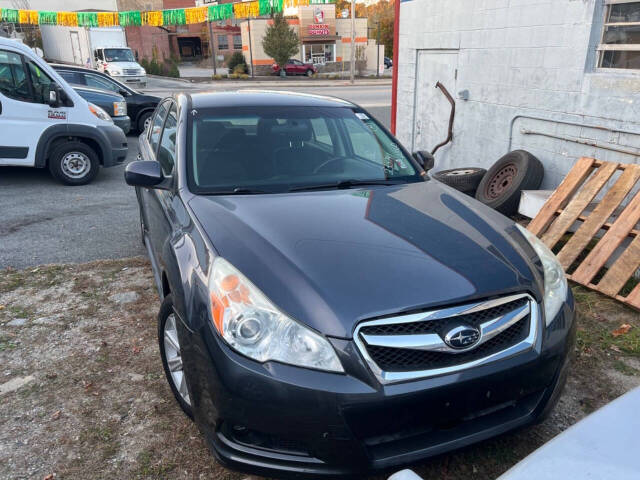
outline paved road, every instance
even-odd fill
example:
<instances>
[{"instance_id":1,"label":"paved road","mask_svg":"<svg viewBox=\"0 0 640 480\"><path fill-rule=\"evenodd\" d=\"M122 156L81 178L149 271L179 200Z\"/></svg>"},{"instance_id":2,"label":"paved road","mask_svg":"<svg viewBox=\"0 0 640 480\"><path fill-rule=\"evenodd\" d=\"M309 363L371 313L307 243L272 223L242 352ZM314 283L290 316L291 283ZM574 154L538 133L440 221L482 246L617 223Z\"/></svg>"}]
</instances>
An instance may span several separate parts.
<instances>
[{"instance_id":1,"label":"paved road","mask_svg":"<svg viewBox=\"0 0 640 480\"><path fill-rule=\"evenodd\" d=\"M80 187L65 187L53 180L47 170L15 167L0 167L0 269L10 266L18 268L51 263L73 263L109 258L119 258L145 254L139 239L138 212L133 189L126 186L123 180L123 166L102 170L92 184ZM292 90L341 97L361 104L388 126L390 117L390 86L324 87L278 87L274 85L271 89ZM153 80L149 82L149 90L166 95L179 89L195 91L211 88L207 84L187 84L177 81ZM138 152L136 136L130 136L127 162L134 160Z\"/></svg>"}]
</instances>

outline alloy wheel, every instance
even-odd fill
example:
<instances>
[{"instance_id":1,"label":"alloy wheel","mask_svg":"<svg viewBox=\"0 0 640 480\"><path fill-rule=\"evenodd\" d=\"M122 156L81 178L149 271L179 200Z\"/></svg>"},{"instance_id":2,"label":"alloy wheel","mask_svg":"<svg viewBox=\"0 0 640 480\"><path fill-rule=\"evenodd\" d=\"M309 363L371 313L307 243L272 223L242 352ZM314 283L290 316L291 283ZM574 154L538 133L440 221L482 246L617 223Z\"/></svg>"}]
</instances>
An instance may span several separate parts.
<instances>
[{"instance_id":1,"label":"alloy wheel","mask_svg":"<svg viewBox=\"0 0 640 480\"><path fill-rule=\"evenodd\" d=\"M163 334L166 361L170 372L172 381L176 390L180 395L182 399L187 405L191 405L183 370L183 366L180 345L176 325L176 319L175 314L171 313L167 318L164 327L164 336Z\"/></svg>"}]
</instances>

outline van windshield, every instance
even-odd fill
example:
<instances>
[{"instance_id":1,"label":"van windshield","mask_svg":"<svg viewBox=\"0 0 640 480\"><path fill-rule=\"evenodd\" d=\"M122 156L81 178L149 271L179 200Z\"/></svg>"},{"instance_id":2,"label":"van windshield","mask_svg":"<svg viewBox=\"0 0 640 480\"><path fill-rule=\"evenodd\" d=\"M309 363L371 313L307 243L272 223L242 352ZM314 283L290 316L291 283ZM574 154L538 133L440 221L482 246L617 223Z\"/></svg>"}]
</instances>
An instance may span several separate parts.
<instances>
[{"instance_id":1,"label":"van windshield","mask_svg":"<svg viewBox=\"0 0 640 480\"><path fill-rule=\"evenodd\" d=\"M191 160L189 164L189 181L196 193L274 193L305 189L344 188L354 184L373 183L399 183L423 181L420 173L408 155L390 135L373 119L366 114L347 107L268 107L215 108L194 110L190 135L191 147Z\"/></svg>"},{"instance_id":2,"label":"van windshield","mask_svg":"<svg viewBox=\"0 0 640 480\"><path fill-rule=\"evenodd\" d=\"M122 49L110 48L104 50L105 60L109 62L135 62L135 59L130 49Z\"/></svg>"}]
</instances>

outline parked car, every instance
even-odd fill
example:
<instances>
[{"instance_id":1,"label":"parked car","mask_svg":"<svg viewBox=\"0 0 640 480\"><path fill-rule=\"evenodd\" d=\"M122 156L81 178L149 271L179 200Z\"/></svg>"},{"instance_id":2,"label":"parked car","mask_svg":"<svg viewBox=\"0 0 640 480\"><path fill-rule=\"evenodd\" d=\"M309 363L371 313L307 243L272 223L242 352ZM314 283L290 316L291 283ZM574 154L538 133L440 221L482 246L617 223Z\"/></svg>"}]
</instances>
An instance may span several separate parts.
<instances>
[{"instance_id":1,"label":"parked car","mask_svg":"<svg viewBox=\"0 0 640 480\"><path fill-rule=\"evenodd\" d=\"M55 178L66 184L79 185L89 183L97 174L100 167L109 167L123 163L127 153L127 140L121 129L115 126L110 116L100 107L87 101L45 62L26 46L14 40L0 38L0 164L43 168L47 166Z\"/></svg>"},{"instance_id":2,"label":"parked car","mask_svg":"<svg viewBox=\"0 0 640 480\"><path fill-rule=\"evenodd\" d=\"M115 125L122 129L125 135L129 133L131 126L131 122L130 118L127 114L127 105L123 97L115 92L93 88L85 87L74 85L73 87L79 95L89 102L102 108L112 119Z\"/></svg>"},{"instance_id":3,"label":"parked car","mask_svg":"<svg viewBox=\"0 0 640 480\"><path fill-rule=\"evenodd\" d=\"M317 72L317 68L311 63L304 63L296 59L290 59L285 66L286 75L305 75L310 77ZM272 70L273 74L280 74L280 66L275 62L272 66Z\"/></svg>"},{"instance_id":4,"label":"parked car","mask_svg":"<svg viewBox=\"0 0 640 480\"><path fill-rule=\"evenodd\" d=\"M385 68L391 68L393 65L392 59L389 59L391 58L385 56L384 58L384 62Z\"/></svg>"},{"instance_id":5,"label":"parked car","mask_svg":"<svg viewBox=\"0 0 640 480\"><path fill-rule=\"evenodd\" d=\"M371 471L391 468L474 443L540 420L552 408L563 386L575 336L574 303L560 263L541 241L503 215L426 175L434 159L422 151L411 156L391 134L364 109L342 100L292 93L243 91L214 93L178 94L159 103L148 131L139 138L141 161L131 162L124 171L127 183L136 187L142 233L162 301L158 318L159 347L166 376L179 405L199 426L216 455L225 465L269 477L349 474L361 479Z\"/></svg>"},{"instance_id":6,"label":"parked car","mask_svg":"<svg viewBox=\"0 0 640 480\"><path fill-rule=\"evenodd\" d=\"M85 68L59 64L52 64L52 67L70 84L90 87L113 91L123 96L126 102L128 114L131 119L132 127L136 129L140 133L144 131L154 110L161 99L159 97L142 93L106 74Z\"/></svg>"}]
</instances>

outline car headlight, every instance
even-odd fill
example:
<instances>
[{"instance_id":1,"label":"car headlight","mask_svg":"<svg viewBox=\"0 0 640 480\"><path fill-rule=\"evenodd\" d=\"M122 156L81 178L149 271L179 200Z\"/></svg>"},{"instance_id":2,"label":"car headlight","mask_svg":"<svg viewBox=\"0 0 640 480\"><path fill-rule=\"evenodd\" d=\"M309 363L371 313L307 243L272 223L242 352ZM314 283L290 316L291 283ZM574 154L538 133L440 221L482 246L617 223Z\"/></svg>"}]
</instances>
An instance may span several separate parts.
<instances>
[{"instance_id":1,"label":"car headlight","mask_svg":"<svg viewBox=\"0 0 640 480\"><path fill-rule=\"evenodd\" d=\"M88 105L89 110L97 117L102 120L113 122L112 118L110 116L105 110L98 106L94 104L89 102Z\"/></svg>"},{"instance_id":2,"label":"car headlight","mask_svg":"<svg viewBox=\"0 0 640 480\"><path fill-rule=\"evenodd\" d=\"M525 228L517 224L515 224L531 245L540 259L542 263L544 271L544 304L546 324L549 325L554 319L560 310L567 297L568 287L567 281L562 267L551 250L539 239Z\"/></svg>"},{"instance_id":3,"label":"car headlight","mask_svg":"<svg viewBox=\"0 0 640 480\"><path fill-rule=\"evenodd\" d=\"M109 73L113 75L122 75L123 71L121 69L113 67L109 67Z\"/></svg>"},{"instance_id":4,"label":"car headlight","mask_svg":"<svg viewBox=\"0 0 640 480\"><path fill-rule=\"evenodd\" d=\"M139 74L142 75L146 75L146 70L144 68L140 68L139 70Z\"/></svg>"},{"instance_id":5,"label":"car headlight","mask_svg":"<svg viewBox=\"0 0 640 480\"><path fill-rule=\"evenodd\" d=\"M279 310L265 295L224 258L218 256L213 263L209 279L210 300L213 323L216 329L222 337L233 349L246 356L260 362L271 360L293 365L335 372L345 372L333 348L326 338L290 318Z\"/></svg>"},{"instance_id":6,"label":"car headlight","mask_svg":"<svg viewBox=\"0 0 640 480\"><path fill-rule=\"evenodd\" d=\"M114 114L114 116L126 116L127 114L127 106L125 101L120 101L116 102L113 102Z\"/></svg>"}]
</instances>

